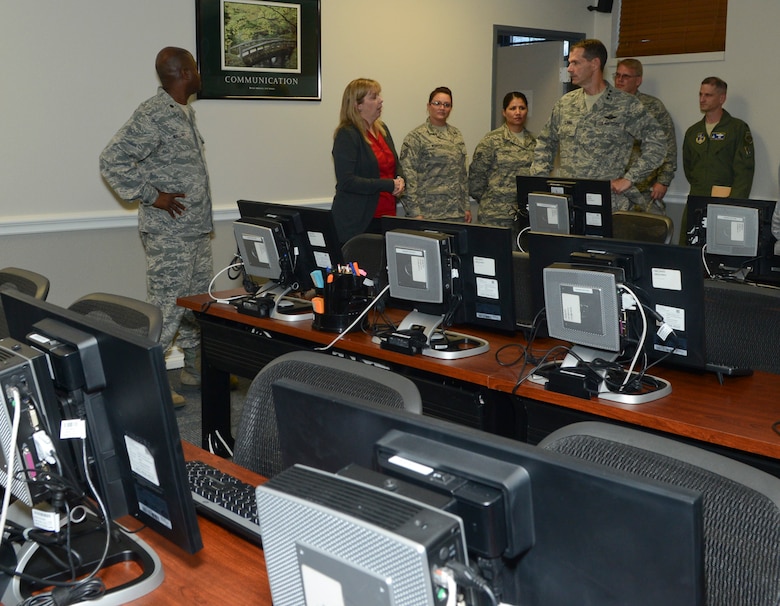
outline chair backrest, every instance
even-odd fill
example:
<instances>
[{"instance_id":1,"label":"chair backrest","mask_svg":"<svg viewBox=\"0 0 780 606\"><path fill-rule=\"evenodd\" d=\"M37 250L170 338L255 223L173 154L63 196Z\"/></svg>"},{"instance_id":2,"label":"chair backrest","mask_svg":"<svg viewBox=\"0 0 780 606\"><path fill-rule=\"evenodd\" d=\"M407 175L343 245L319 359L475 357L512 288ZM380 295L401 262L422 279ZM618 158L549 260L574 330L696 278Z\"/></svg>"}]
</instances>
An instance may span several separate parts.
<instances>
[{"instance_id":1,"label":"chair backrest","mask_svg":"<svg viewBox=\"0 0 780 606\"><path fill-rule=\"evenodd\" d=\"M7 267L0 270L0 290L7 289L14 289L38 299L45 300L49 291L50 283L48 279L42 275L28 270L12 267ZM0 301L0 339L9 337L10 336L4 311Z\"/></svg>"},{"instance_id":2,"label":"chair backrest","mask_svg":"<svg viewBox=\"0 0 780 606\"><path fill-rule=\"evenodd\" d=\"M158 307L150 303L125 296L99 292L83 296L69 306L71 310L98 320L120 326L154 341L159 341L162 329L162 312Z\"/></svg>"},{"instance_id":3,"label":"chair backrest","mask_svg":"<svg viewBox=\"0 0 780 606\"><path fill-rule=\"evenodd\" d=\"M653 242L669 244L673 236L674 228L672 219L668 216L645 212L627 211L615 211L612 216L612 226L613 238L624 240L646 242Z\"/></svg>"},{"instance_id":4,"label":"chair backrest","mask_svg":"<svg viewBox=\"0 0 780 606\"><path fill-rule=\"evenodd\" d=\"M725 366L744 368L780 374L780 357L776 354L780 340L780 288L705 279L705 316L706 354L708 362Z\"/></svg>"},{"instance_id":5,"label":"chair backrest","mask_svg":"<svg viewBox=\"0 0 780 606\"><path fill-rule=\"evenodd\" d=\"M602 464L634 474L694 490L703 494L705 579L708 606L777 606L780 596L780 479L742 463L678 441L637 430L599 422L584 422L566 426L552 433L540 442L540 447Z\"/></svg>"},{"instance_id":6,"label":"chair backrest","mask_svg":"<svg viewBox=\"0 0 780 606\"><path fill-rule=\"evenodd\" d=\"M392 408L402 408L419 414L423 411L420 394L412 381L398 374L362 363L317 352L301 351L280 356L261 369L252 382L247 393L237 431L233 461L268 478L272 477L283 470L272 387L275 382L282 379L293 379L311 386Z\"/></svg>"},{"instance_id":7,"label":"chair backrest","mask_svg":"<svg viewBox=\"0 0 780 606\"><path fill-rule=\"evenodd\" d=\"M380 284L387 285L387 268L384 235L372 233L362 233L353 237L342 246L342 252L345 262L357 262L360 268L366 271L369 278L375 281L378 279Z\"/></svg>"}]
</instances>

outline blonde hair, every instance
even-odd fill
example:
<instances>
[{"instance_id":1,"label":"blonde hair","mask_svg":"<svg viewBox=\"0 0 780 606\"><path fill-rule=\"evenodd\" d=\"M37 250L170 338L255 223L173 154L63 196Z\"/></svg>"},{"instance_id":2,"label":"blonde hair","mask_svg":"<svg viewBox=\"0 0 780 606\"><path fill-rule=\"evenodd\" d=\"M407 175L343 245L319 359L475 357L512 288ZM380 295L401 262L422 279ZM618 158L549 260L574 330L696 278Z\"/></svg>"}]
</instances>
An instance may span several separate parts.
<instances>
[{"instance_id":1,"label":"blonde hair","mask_svg":"<svg viewBox=\"0 0 780 606\"><path fill-rule=\"evenodd\" d=\"M340 112L340 119L339 124L334 134L334 138L339 130L348 126L354 126L368 142L366 124L362 117L358 112L357 105L363 102L364 98L370 93L380 94L381 90L380 84L375 80L364 78L359 78L350 82L344 90ZM377 119L374 124L377 129L385 136L386 130L381 119Z\"/></svg>"}]
</instances>

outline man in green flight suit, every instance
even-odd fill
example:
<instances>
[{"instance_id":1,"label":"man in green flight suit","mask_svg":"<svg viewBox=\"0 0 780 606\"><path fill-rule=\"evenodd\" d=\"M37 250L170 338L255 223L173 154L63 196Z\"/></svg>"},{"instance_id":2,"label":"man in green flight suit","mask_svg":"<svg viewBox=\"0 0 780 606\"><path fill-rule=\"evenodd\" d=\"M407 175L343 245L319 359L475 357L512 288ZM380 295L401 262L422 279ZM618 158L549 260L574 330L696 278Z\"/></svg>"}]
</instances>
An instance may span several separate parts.
<instances>
[{"instance_id":1,"label":"man in green flight suit","mask_svg":"<svg viewBox=\"0 0 780 606\"><path fill-rule=\"evenodd\" d=\"M749 199L755 168L754 145L750 129L747 123L730 115L723 107L727 96L727 84L721 78L709 77L702 81L699 94L699 106L704 115L703 119L690 127L686 132L683 144L683 168L690 185L689 195L698 196L729 197L737 199ZM681 244L685 244L687 213L687 205L681 227Z\"/></svg>"}]
</instances>

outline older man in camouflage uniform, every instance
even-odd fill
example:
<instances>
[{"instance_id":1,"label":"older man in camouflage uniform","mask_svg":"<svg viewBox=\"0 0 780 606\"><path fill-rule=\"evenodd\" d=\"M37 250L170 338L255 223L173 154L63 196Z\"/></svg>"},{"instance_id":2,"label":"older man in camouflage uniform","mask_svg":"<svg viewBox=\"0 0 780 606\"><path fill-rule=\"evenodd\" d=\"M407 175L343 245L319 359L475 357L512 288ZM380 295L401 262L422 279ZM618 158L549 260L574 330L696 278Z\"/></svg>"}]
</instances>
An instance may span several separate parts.
<instances>
[{"instance_id":1,"label":"older man in camouflage uniform","mask_svg":"<svg viewBox=\"0 0 780 606\"><path fill-rule=\"evenodd\" d=\"M194 58L185 49L166 47L157 54L156 69L162 85L155 96L142 103L123 127L119 130L100 155L100 169L103 176L119 197L128 202L139 200L139 229L147 260L147 299L162 309L163 327L160 343L166 352L175 339L184 352L185 366L182 372L182 384L197 386L201 383L197 359L200 336L194 316L175 304L178 297L207 291L213 271L211 244L212 208L209 179L201 136L196 125L194 112L188 104L189 97L199 91L201 81ZM174 404L184 404L184 398L172 391Z\"/></svg>"},{"instance_id":2,"label":"older man in camouflage uniform","mask_svg":"<svg viewBox=\"0 0 780 606\"><path fill-rule=\"evenodd\" d=\"M531 170L532 175L549 175L552 171L556 153L560 153L559 177L611 180L613 211L631 208L632 200L639 200L641 196L634 185L650 175L663 161L666 148L662 128L636 98L612 87L602 78L607 56L606 48L599 40L584 40L571 46L568 69L572 83L582 87L563 96L555 105L549 120L538 137L534 160ZM635 139L641 142L641 153L632 166L628 167Z\"/></svg>"},{"instance_id":3,"label":"older man in camouflage uniform","mask_svg":"<svg viewBox=\"0 0 780 606\"><path fill-rule=\"evenodd\" d=\"M675 130L671 116L659 98L638 91L643 79L643 65L638 59L623 59L618 62L615 76L615 86L621 90L635 96L657 121L663 130L665 135L666 153L662 164L648 177L635 185L642 195L642 201L635 203L631 210L637 210L661 214L665 214L665 204L663 199L674 176L677 168L677 148ZM639 142L635 142L629 163L629 167L636 161L641 152L641 146Z\"/></svg>"}]
</instances>

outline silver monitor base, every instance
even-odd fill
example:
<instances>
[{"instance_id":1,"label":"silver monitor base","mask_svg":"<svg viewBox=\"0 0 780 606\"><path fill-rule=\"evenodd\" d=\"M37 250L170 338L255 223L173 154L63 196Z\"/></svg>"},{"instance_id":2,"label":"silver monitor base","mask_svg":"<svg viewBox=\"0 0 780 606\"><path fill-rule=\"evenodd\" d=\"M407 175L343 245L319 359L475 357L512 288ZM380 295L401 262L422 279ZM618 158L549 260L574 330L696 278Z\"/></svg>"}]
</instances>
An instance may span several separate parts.
<instances>
[{"instance_id":1,"label":"silver monitor base","mask_svg":"<svg viewBox=\"0 0 780 606\"><path fill-rule=\"evenodd\" d=\"M142 571L138 577L118 587L107 587L104 595L97 599L79 602L78 605L91 606L120 606L150 593L162 583L164 576L162 564L158 556L150 546L141 539L115 528L104 568L124 562L134 561ZM32 541L11 545L4 541L2 556L4 562L18 572L51 579L60 571L51 569L51 562L38 548L38 544ZM77 526L92 524L96 529L81 536L73 546L84 556L85 562L77 571L82 575L92 573L105 547L105 529L97 527L97 523L91 515ZM2 603L8 605L19 604L31 595L30 585L16 576L2 575L5 585L2 595ZM9 513L9 518L28 528L29 509L16 502L12 507L15 511ZM16 563L7 562L12 558Z\"/></svg>"},{"instance_id":2,"label":"silver monitor base","mask_svg":"<svg viewBox=\"0 0 780 606\"><path fill-rule=\"evenodd\" d=\"M428 347L421 350L422 355L438 359L449 360L460 359L482 354L490 350L489 341L480 338L452 331L446 331L439 328L442 322L443 317L421 313L415 310L409 313L399 325L399 330L422 329L427 338Z\"/></svg>"}]
</instances>

